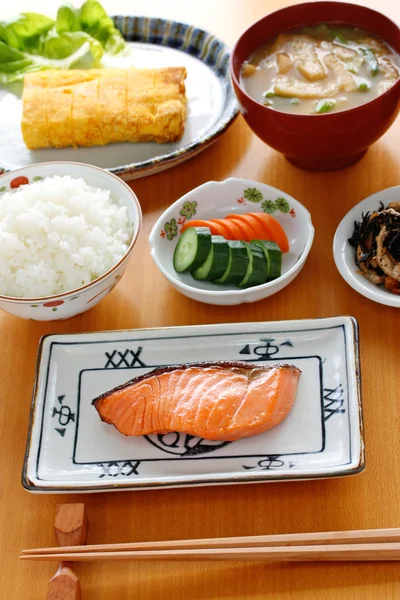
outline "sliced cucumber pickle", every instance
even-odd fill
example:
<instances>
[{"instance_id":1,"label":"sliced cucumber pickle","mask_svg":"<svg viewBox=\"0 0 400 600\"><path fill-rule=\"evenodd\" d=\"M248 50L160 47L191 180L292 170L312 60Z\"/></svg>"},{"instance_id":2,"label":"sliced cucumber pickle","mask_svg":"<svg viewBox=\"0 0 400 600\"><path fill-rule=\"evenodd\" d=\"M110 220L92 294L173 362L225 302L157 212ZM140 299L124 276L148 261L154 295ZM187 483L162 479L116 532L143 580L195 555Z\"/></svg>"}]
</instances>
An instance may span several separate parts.
<instances>
[{"instance_id":1,"label":"sliced cucumber pickle","mask_svg":"<svg viewBox=\"0 0 400 600\"><path fill-rule=\"evenodd\" d=\"M204 227L187 228L182 234L175 248L173 259L173 266L178 273L192 271L204 263L210 251L211 245L211 233L209 229Z\"/></svg>"},{"instance_id":2,"label":"sliced cucumber pickle","mask_svg":"<svg viewBox=\"0 0 400 600\"><path fill-rule=\"evenodd\" d=\"M267 281L267 261L263 252L257 245L251 242L249 243L245 243L247 250L249 261L245 275L241 282L238 283L239 287L250 287L260 285Z\"/></svg>"},{"instance_id":3,"label":"sliced cucumber pickle","mask_svg":"<svg viewBox=\"0 0 400 600\"><path fill-rule=\"evenodd\" d=\"M205 262L192 272L192 276L198 280L212 280L220 277L224 274L230 259L230 250L228 242L221 236L211 236L211 247Z\"/></svg>"},{"instance_id":4,"label":"sliced cucumber pickle","mask_svg":"<svg viewBox=\"0 0 400 600\"><path fill-rule=\"evenodd\" d=\"M282 264L282 253L279 247L275 242L270 241L258 240L251 242L258 246L263 252L267 262L267 281L273 280L281 276Z\"/></svg>"},{"instance_id":5,"label":"sliced cucumber pickle","mask_svg":"<svg viewBox=\"0 0 400 600\"><path fill-rule=\"evenodd\" d=\"M249 260L248 254L246 246L242 241L228 240L228 243L230 251L229 261L225 271L219 279L215 279L215 283L222 284L238 284L244 277L246 273Z\"/></svg>"}]
</instances>

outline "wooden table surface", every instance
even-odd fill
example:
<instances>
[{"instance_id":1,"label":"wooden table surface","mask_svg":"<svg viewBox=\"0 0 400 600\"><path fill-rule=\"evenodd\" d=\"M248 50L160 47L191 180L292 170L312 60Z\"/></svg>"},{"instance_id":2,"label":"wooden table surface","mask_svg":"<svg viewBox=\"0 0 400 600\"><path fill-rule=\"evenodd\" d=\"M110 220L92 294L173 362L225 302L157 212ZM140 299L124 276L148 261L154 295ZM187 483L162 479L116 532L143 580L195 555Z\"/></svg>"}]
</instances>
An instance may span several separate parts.
<instances>
[{"instance_id":1,"label":"wooden table surface","mask_svg":"<svg viewBox=\"0 0 400 600\"><path fill-rule=\"evenodd\" d=\"M126 276L112 294L89 312L64 322L36 323L0 313L1 376L0 381L0 496L0 546L1 550L0 597L9 600L46 598L47 583L54 571L53 563L21 563L18 558L20 549L54 544L53 525L56 502L85 501L89 517L89 543L295 532L400 526L399 311L373 303L355 292L342 280L334 265L331 248L334 232L343 215L356 203L378 190L400 184L399 119L382 139L372 147L362 161L345 170L323 173L302 172L257 139L240 117L213 147L179 167L132 183L143 209L144 227ZM21 478L37 349L40 337L45 334L110 330L127 328L326 317L338 315L355 315L360 325L362 377L367 467L362 474L348 478L319 481L71 496L31 495L22 489ZM255 304L235 307L216 307L191 301L173 290L157 270L150 257L147 238L154 221L175 199L208 180L220 180L234 175L274 185L295 197L310 210L316 231L314 244L301 276L279 294ZM291 600L394 600L400 598L400 572L398 564L318 564L170 563L95 563L78 565L84 600L123 599L152 600L170 598L177 600L252 598ZM291 3L284 0L204 0L200 2L151 0L119 1L104 2L109 11L164 16L195 23L213 32L232 45L246 27L268 12ZM362 0L362 4L379 9L400 22L400 5L392 0ZM10 3L6 11L28 7L28 0ZM35 10L50 8L49 2L37 0Z\"/></svg>"}]
</instances>

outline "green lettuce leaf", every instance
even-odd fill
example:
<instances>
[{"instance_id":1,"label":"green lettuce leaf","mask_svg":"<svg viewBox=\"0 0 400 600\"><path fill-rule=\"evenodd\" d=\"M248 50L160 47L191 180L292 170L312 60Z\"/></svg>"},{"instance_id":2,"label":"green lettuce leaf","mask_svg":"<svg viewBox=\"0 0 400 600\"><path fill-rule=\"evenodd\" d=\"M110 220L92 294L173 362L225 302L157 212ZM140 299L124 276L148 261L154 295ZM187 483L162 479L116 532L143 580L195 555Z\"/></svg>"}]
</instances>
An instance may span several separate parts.
<instances>
[{"instance_id":1,"label":"green lettuce leaf","mask_svg":"<svg viewBox=\"0 0 400 600\"><path fill-rule=\"evenodd\" d=\"M20 71L26 68L28 68L32 61L28 57L26 53L20 51L10 47L4 43L5 42L0 41L0 72L11 73L15 71Z\"/></svg>"},{"instance_id":2,"label":"green lettuce leaf","mask_svg":"<svg viewBox=\"0 0 400 600\"><path fill-rule=\"evenodd\" d=\"M65 32L77 32L81 30L80 19L79 17L80 11L79 9L75 9L72 5L66 4L59 7L57 14L56 21L56 30L59 35Z\"/></svg>"},{"instance_id":3,"label":"green lettuce leaf","mask_svg":"<svg viewBox=\"0 0 400 600\"><path fill-rule=\"evenodd\" d=\"M26 73L48 69L69 69L81 61L90 51L90 43L86 40L74 53L63 59L53 59L38 55L31 55L27 53L23 53L9 48L4 43L0 42L0 84L5 84L23 80ZM10 49L14 53L10 55Z\"/></svg>"},{"instance_id":4,"label":"green lettuce leaf","mask_svg":"<svg viewBox=\"0 0 400 600\"><path fill-rule=\"evenodd\" d=\"M97 0L86 0L80 9L75 9L71 4L63 4L58 9L56 21L46 16L35 13L24 13L10 21L0 23L0 83L8 83L22 79L26 73L49 68L68 69L75 65L84 58L89 58L91 63L98 63L105 52L115 55L125 50L126 45L122 35L114 26L113 22Z\"/></svg>"},{"instance_id":5,"label":"green lettuce leaf","mask_svg":"<svg viewBox=\"0 0 400 600\"><path fill-rule=\"evenodd\" d=\"M39 54L42 56L52 59L63 59L67 58L76 52L83 44L88 43L90 47L90 52L95 62L96 61L100 61L104 51L100 42L84 32L80 31L76 31L74 32L65 32L59 35L55 32L50 33L42 42Z\"/></svg>"},{"instance_id":6,"label":"green lettuce leaf","mask_svg":"<svg viewBox=\"0 0 400 600\"><path fill-rule=\"evenodd\" d=\"M112 20L107 14L101 4L96 0L86 0L80 10L80 23L83 30L100 42L107 52L116 54L125 48L125 42L120 32L115 28Z\"/></svg>"},{"instance_id":7,"label":"green lettuce leaf","mask_svg":"<svg viewBox=\"0 0 400 600\"><path fill-rule=\"evenodd\" d=\"M42 35L47 33L54 25L54 21L46 16L35 13L23 13L15 19L7 22L0 22L0 41L2 41L11 47L19 50L28 51L34 50L38 43Z\"/></svg>"},{"instance_id":8,"label":"green lettuce leaf","mask_svg":"<svg viewBox=\"0 0 400 600\"><path fill-rule=\"evenodd\" d=\"M120 32L117 29L107 40L105 47L105 51L111 54L115 55L122 52L126 49L126 43Z\"/></svg>"}]
</instances>

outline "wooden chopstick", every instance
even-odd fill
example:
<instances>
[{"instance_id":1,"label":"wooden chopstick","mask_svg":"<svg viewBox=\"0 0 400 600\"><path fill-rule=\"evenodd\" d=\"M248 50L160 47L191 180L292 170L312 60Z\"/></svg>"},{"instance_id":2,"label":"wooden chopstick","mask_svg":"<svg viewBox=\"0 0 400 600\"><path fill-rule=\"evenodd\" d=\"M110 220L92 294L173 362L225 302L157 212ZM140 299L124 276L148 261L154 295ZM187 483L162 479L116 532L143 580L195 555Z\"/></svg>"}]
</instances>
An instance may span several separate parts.
<instances>
[{"instance_id":1,"label":"wooden chopstick","mask_svg":"<svg viewBox=\"0 0 400 600\"><path fill-rule=\"evenodd\" d=\"M400 543L388 543L320 545L270 547L216 548L140 551L116 551L66 553L58 551L58 554L24 554L19 557L25 560L56 561L90 561L109 560L196 561L325 561L400 561Z\"/></svg>"},{"instance_id":2,"label":"wooden chopstick","mask_svg":"<svg viewBox=\"0 0 400 600\"><path fill-rule=\"evenodd\" d=\"M296 546L346 544L400 542L400 527L390 529L379 529L347 531L268 535L182 540L159 541L153 542L124 543L63 547L63 554L69 554L107 552L148 551L190 549L224 549L231 548ZM21 555L51 555L60 553L60 547L49 547L23 550Z\"/></svg>"}]
</instances>

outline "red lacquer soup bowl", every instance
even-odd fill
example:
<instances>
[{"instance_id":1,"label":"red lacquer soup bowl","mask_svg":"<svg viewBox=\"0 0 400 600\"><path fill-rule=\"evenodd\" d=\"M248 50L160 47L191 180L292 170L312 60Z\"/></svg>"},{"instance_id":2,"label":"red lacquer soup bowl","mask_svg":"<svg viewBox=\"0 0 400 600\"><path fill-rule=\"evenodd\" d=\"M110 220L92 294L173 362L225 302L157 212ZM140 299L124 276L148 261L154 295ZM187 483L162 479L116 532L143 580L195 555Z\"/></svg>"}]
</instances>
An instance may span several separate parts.
<instances>
[{"instance_id":1,"label":"red lacquer soup bowl","mask_svg":"<svg viewBox=\"0 0 400 600\"><path fill-rule=\"evenodd\" d=\"M361 6L339 2L309 2L288 7L265 16L244 32L235 45L231 57L231 78L243 116L254 133L267 144L285 155L294 165L311 170L327 170L348 166L363 156L369 146L381 137L395 120L400 108L400 79L387 91L373 100L352 109L329 114L311 115L289 114L264 106L249 96L240 84L240 69L242 64L258 48L283 31L303 26L324 23L333 23L354 26L364 29L383 38L400 55L400 29L396 24L379 12Z\"/></svg>"}]
</instances>

